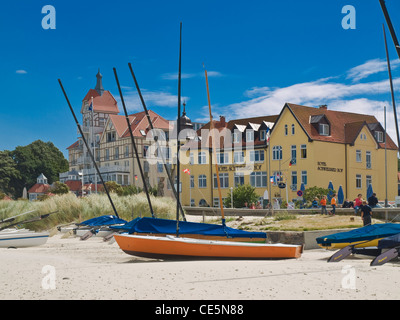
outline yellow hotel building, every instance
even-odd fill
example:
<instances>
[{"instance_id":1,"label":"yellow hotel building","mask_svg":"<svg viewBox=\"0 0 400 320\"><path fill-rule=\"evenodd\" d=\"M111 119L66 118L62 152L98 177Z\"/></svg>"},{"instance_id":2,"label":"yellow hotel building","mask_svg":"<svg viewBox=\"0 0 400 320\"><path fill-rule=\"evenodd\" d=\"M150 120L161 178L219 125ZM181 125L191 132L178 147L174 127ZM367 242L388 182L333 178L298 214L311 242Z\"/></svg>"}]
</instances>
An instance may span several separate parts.
<instances>
[{"instance_id":1,"label":"yellow hotel building","mask_svg":"<svg viewBox=\"0 0 400 320\"><path fill-rule=\"evenodd\" d=\"M384 129L374 116L329 110L327 106L316 108L286 103L279 115L233 120L226 122L224 117L213 121L222 195L225 199L232 188L240 184L249 184L255 187L260 199L269 192L270 176L279 176L287 184L287 191L278 187L277 183L271 182L271 198L281 197L285 201L287 196L289 201L297 198L297 192L303 182L306 188L315 186L327 188L330 180L336 191L342 186L345 198L352 200L361 193L365 199L369 183L380 200L384 200L386 191L385 166L385 134ZM215 170L215 164L210 146L209 123L197 132L201 138L186 143L181 149L181 170L189 169L190 174L181 173L182 192L181 194L182 204L196 206L206 203L211 206L219 206L219 201ZM397 147L391 138L386 134L387 192L389 200L394 200L397 195Z\"/></svg>"}]
</instances>

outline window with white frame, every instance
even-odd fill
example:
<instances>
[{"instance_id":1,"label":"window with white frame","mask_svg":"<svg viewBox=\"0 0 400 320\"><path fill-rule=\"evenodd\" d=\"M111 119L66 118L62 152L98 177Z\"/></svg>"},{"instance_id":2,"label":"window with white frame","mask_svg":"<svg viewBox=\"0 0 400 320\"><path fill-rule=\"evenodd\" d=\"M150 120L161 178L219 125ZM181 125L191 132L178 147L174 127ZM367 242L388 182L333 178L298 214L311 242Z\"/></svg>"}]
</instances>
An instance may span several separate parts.
<instances>
[{"instance_id":1,"label":"window with white frame","mask_svg":"<svg viewBox=\"0 0 400 320\"><path fill-rule=\"evenodd\" d=\"M198 155L198 164L206 164L206 153L204 152L199 152Z\"/></svg>"},{"instance_id":2,"label":"window with white frame","mask_svg":"<svg viewBox=\"0 0 400 320\"><path fill-rule=\"evenodd\" d=\"M244 151L235 151L234 154L234 164L243 164L245 160L244 157Z\"/></svg>"},{"instance_id":3,"label":"window with white frame","mask_svg":"<svg viewBox=\"0 0 400 320\"><path fill-rule=\"evenodd\" d=\"M250 175L250 182L251 186L258 188L265 187L263 188L267 187L267 172L252 172Z\"/></svg>"},{"instance_id":4,"label":"window with white frame","mask_svg":"<svg viewBox=\"0 0 400 320\"><path fill-rule=\"evenodd\" d=\"M382 143L380 142L384 142L384 133L381 131L376 131L375 133L375 137L377 141L377 142Z\"/></svg>"},{"instance_id":5,"label":"window with white frame","mask_svg":"<svg viewBox=\"0 0 400 320\"><path fill-rule=\"evenodd\" d=\"M254 130L250 129L247 129L246 132L246 142L253 142L254 140Z\"/></svg>"},{"instance_id":6,"label":"window with white frame","mask_svg":"<svg viewBox=\"0 0 400 320\"><path fill-rule=\"evenodd\" d=\"M220 164L227 164L229 162L228 157L228 153L217 153L217 163Z\"/></svg>"},{"instance_id":7,"label":"window with white frame","mask_svg":"<svg viewBox=\"0 0 400 320\"><path fill-rule=\"evenodd\" d=\"M370 151L366 151L366 167L367 169L371 169L372 168L371 159L371 153Z\"/></svg>"},{"instance_id":8,"label":"window with white frame","mask_svg":"<svg viewBox=\"0 0 400 320\"><path fill-rule=\"evenodd\" d=\"M284 126L284 135L287 136L288 134L288 126L286 123Z\"/></svg>"},{"instance_id":9,"label":"window with white frame","mask_svg":"<svg viewBox=\"0 0 400 320\"><path fill-rule=\"evenodd\" d=\"M198 187L201 188L206 188L207 186L207 179L206 175L199 175L198 180Z\"/></svg>"},{"instance_id":10,"label":"window with white frame","mask_svg":"<svg viewBox=\"0 0 400 320\"><path fill-rule=\"evenodd\" d=\"M361 174L356 174L356 187L357 189L361 189L362 187L362 178Z\"/></svg>"},{"instance_id":11,"label":"window with white frame","mask_svg":"<svg viewBox=\"0 0 400 320\"><path fill-rule=\"evenodd\" d=\"M265 141L266 139L266 130L261 130L260 133L260 141Z\"/></svg>"},{"instance_id":12,"label":"window with white frame","mask_svg":"<svg viewBox=\"0 0 400 320\"><path fill-rule=\"evenodd\" d=\"M291 190L293 191L297 190L297 171L292 171L291 174Z\"/></svg>"},{"instance_id":13,"label":"window with white frame","mask_svg":"<svg viewBox=\"0 0 400 320\"><path fill-rule=\"evenodd\" d=\"M319 134L322 135L328 136L329 134L329 125L327 124L321 124L320 122L319 127Z\"/></svg>"},{"instance_id":14,"label":"window with white frame","mask_svg":"<svg viewBox=\"0 0 400 320\"><path fill-rule=\"evenodd\" d=\"M194 154L191 152L190 151L189 158L189 164L192 165L194 164Z\"/></svg>"},{"instance_id":15,"label":"window with white frame","mask_svg":"<svg viewBox=\"0 0 400 320\"><path fill-rule=\"evenodd\" d=\"M296 160L297 156L297 149L296 145L292 145L291 148L291 158L293 162L294 162L295 165L296 161L293 161L294 160Z\"/></svg>"},{"instance_id":16,"label":"window with white frame","mask_svg":"<svg viewBox=\"0 0 400 320\"><path fill-rule=\"evenodd\" d=\"M282 146L274 146L272 150L273 152L273 158L271 159L276 160L282 160Z\"/></svg>"},{"instance_id":17,"label":"window with white frame","mask_svg":"<svg viewBox=\"0 0 400 320\"><path fill-rule=\"evenodd\" d=\"M233 143L239 143L241 139L241 134L238 130L234 130L232 139L233 141Z\"/></svg>"},{"instance_id":18,"label":"window with white frame","mask_svg":"<svg viewBox=\"0 0 400 320\"><path fill-rule=\"evenodd\" d=\"M291 134L294 135L295 135L295 126L293 123L291 126Z\"/></svg>"},{"instance_id":19,"label":"window with white frame","mask_svg":"<svg viewBox=\"0 0 400 320\"><path fill-rule=\"evenodd\" d=\"M264 160L264 150L253 150L255 151L250 151L250 162L263 162Z\"/></svg>"},{"instance_id":20,"label":"window with white frame","mask_svg":"<svg viewBox=\"0 0 400 320\"><path fill-rule=\"evenodd\" d=\"M236 187L240 185L244 185L244 173L242 172L235 172L234 175L234 186Z\"/></svg>"},{"instance_id":21,"label":"window with white frame","mask_svg":"<svg viewBox=\"0 0 400 320\"><path fill-rule=\"evenodd\" d=\"M220 181L220 185L221 189L225 188L229 188L229 174L227 173L220 173L219 175ZM214 188L218 188L218 184L216 174L214 174Z\"/></svg>"},{"instance_id":22,"label":"window with white frame","mask_svg":"<svg viewBox=\"0 0 400 320\"><path fill-rule=\"evenodd\" d=\"M306 187L307 183L307 171L302 171L301 174L301 183L305 185Z\"/></svg>"},{"instance_id":23,"label":"window with white frame","mask_svg":"<svg viewBox=\"0 0 400 320\"><path fill-rule=\"evenodd\" d=\"M361 150L356 150L356 162L362 162L362 155Z\"/></svg>"}]
</instances>

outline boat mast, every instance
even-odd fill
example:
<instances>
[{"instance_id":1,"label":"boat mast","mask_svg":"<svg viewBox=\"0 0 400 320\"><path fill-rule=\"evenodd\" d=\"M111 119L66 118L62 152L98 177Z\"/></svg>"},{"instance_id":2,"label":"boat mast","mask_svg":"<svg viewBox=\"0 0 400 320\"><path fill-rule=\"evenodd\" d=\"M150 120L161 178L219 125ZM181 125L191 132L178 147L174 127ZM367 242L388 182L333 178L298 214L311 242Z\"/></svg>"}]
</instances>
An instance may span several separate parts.
<instances>
[{"instance_id":1,"label":"boat mast","mask_svg":"<svg viewBox=\"0 0 400 320\"><path fill-rule=\"evenodd\" d=\"M398 55L400 60L400 45L396 36L395 30L394 29L388 12L384 0L379 0L381 7L385 17L386 22L387 22L390 33L396 49Z\"/></svg>"},{"instance_id":2,"label":"boat mast","mask_svg":"<svg viewBox=\"0 0 400 320\"><path fill-rule=\"evenodd\" d=\"M222 223L225 227L225 219L223 205L222 200L222 196L220 182L218 164L217 159L216 148L214 148L214 144L216 143L215 138L215 136L211 107L209 89L208 78L207 74L207 70L205 68L205 75L207 91L208 103L209 107L210 127L210 131L213 135L211 149L212 147L215 164L215 169L216 173L219 197L220 206L222 219Z\"/></svg>"},{"instance_id":3,"label":"boat mast","mask_svg":"<svg viewBox=\"0 0 400 320\"><path fill-rule=\"evenodd\" d=\"M386 55L390 82L393 111L397 137L397 142L398 150L400 150L400 140L398 124L397 117L396 107L395 103L393 85L391 71L389 56L388 50L385 29L383 24L383 29L385 45ZM398 55L400 60L400 47L390 18L384 0L379 0L380 3L390 32Z\"/></svg>"},{"instance_id":4,"label":"boat mast","mask_svg":"<svg viewBox=\"0 0 400 320\"><path fill-rule=\"evenodd\" d=\"M182 38L182 22L180 22L180 42L179 51L178 84L178 107L177 130L177 162L176 167L177 171L176 176L177 174L177 198L176 217L177 223L176 228L176 232L178 238L179 235L179 208L180 200L179 202L180 186L180 160L179 162L180 154L180 139L179 141L180 128L181 116L180 118L181 110L181 60Z\"/></svg>"},{"instance_id":5,"label":"boat mast","mask_svg":"<svg viewBox=\"0 0 400 320\"><path fill-rule=\"evenodd\" d=\"M98 174L100 178L109 200L111 204L113 210L117 218L119 218L119 216L116 209L109 192L107 187L104 181L97 165L93 154L88 144L84 135L81 127L74 112L70 102L60 79L58 79L59 84L62 90L75 121L79 131L81 135L87 150L91 158L97 173Z\"/></svg>"},{"instance_id":6,"label":"boat mast","mask_svg":"<svg viewBox=\"0 0 400 320\"><path fill-rule=\"evenodd\" d=\"M138 165L138 166L143 183L144 188L152 217L155 218L155 217L151 201L147 184L145 180L143 169L140 161L136 144L134 140L133 134L132 130L125 103L122 92L117 74L116 68L113 68L114 73L119 92L124 111L126 120L130 135L132 144Z\"/></svg>"},{"instance_id":7,"label":"boat mast","mask_svg":"<svg viewBox=\"0 0 400 320\"><path fill-rule=\"evenodd\" d=\"M152 130L153 134L154 141L155 141L159 156L160 154L162 159L162 160L165 172L166 172L170 185L177 202L179 205L181 214L184 221L186 221L186 219L180 200L175 188L173 180L168 167L163 153L160 147L159 141L158 140L158 136L154 136L155 133L153 124L140 89L139 85L133 70L131 63L128 63L129 68L135 84L137 90L144 110L151 130Z\"/></svg>"}]
</instances>

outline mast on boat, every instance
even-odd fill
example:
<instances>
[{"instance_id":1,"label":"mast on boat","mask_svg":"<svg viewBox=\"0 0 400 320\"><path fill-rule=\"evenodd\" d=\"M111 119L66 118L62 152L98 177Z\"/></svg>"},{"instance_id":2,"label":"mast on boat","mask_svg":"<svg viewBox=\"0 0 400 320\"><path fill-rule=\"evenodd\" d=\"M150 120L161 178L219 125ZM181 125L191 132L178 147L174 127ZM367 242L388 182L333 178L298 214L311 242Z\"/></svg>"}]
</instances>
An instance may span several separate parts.
<instances>
[{"instance_id":1,"label":"mast on boat","mask_svg":"<svg viewBox=\"0 0 400 320\"><path fill-rule=\"evenodd\" d=\"M163 153L160 147L159 141L158 140L158 136L152 136L156 144L157 150L159 151L158 154L161 155L163 165L169 181L174 195L178 204L179 205L181 214L184 221L186 221L186 218L179 198L179 194L176 191L173 180L168 167ZM137 80L132 67L131 63L128 63L129 68L135 84L137 90L144 110L151 130L152 130L153 134L154 135L155 134L154 127L143 97Z\"/></svg>"},{"instance_id":2,"label":"mast on boat","mask_svg":"<svg viewBox=\"0 0 400 320\"><path fill-rule=\"evenodd\" d=\"M155 217L151 201L147 184L145 180L143 169L140 161L136 144L134 140L133 134L128 115L125 103L122 92L117 74L116 68L113 68L114 73L122 103L128 128L130 135L132 144L134 151L138 164L138 166L143 183L144 187L151 214L153 218Z\"/></svg>"},{"instance_id":3,"label":"mast on boat","mask_svg":"<svg viewBox=\"0 0 400 320\"><path fill-rule=\"evenodd\" d=\"M398 124L397 117L396 107L395 103L393 85L391 71L389 56L388 50L385 29L383 25L383 29L385 45L386 54L388 69L390 84L391 90L391 94L393 110L397 137L397 142L398 150L400 150L400 140ZM379 0L381 6L392 38L398 55L400 60L400 46L398 41L390 18L384 0Z\"/></svg>"},{"instance_id":4,"label":"mast on boat","mask_svg":"<svg viewBox=\"0 0 400 320\"><path fill-rule=\"evenodd\" d=\"M180 206L179 208L180 200L179 202L180 186L180 159L179 161L180 155L180 143L179 139L180 129L180 122L181 116L180 118L181 110L181 60L182 38L182 22L180 22L180 41L179 50L178 83L178 107L177 130L177 162L176 166L177 172L177 196L176 219L177 223L176 228L176 232L177 238L179 235L179 212Z\"/></svg>"},{"instance_id":5,"label":"mast on boat","mask_svg":"<svg viewBox=\"0 0 400 320\"><path fill-rule=\"evenodd\" d=\"M220 207L222 219L222 223L225 227L225 221L224 210L222 200L222 196L220 182L218 164L217 159L216 148L214 148L214 144L216 143L215 139L215 135L213 121L211 109L210 97L208 80L207 71L205 68L205 75L207 91L208 103L209 107L210 127L210 131L212 134L212 143L211 147L213 151L217 181Z\"/></svg>"},{"instance_id":6,"label":"mast on boat","mask_svg":"<svg viewBox=\"0 0 400 320\"><path fill-rule=\"evenodd\" d=\"M73 116L79 131L81 135L87 150L90 156L95 168L97 173L99 176L101 180L101 182L105 190L112 207L113 210L117 218L120 218L113 202L107 187L103 179L99 169L97 165L93 154L88 144L84 135L81 127L74 112L72 107L65 90L60 79L58 79L59 84L64 95L71 112Z\"/></svg>"}]
</instances>

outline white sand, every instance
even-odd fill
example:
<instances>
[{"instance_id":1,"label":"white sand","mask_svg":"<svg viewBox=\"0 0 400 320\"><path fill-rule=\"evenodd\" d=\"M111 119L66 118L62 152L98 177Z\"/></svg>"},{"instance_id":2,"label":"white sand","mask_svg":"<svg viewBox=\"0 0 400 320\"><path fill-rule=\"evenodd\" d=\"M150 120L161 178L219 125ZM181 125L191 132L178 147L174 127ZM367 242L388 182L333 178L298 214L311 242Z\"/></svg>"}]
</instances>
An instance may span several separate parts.
<instances>
[{"instance_id":1,"label":"white sand","mask_svg":"<svg viewBox=\"0 0 400 320\"><path fill-rule=\"evenodd\" d=\"M380 267L369 267L370 259L354 257L335 264L325 262L332 252L321 250L305 251L300 259L268 261L165 261L140 258L128 255L121 251L115 242L111 245L95 237L83 242L76 238L62 239L59 234L50 238L46 244L40 247L13 249L0 249L0 299L186 299L216 299L220 300L269 299L400 299L399 262L389 263ZM42 284L43 278L48 277L48 273L42 274L42 268L47 265L54 266L56 289L43 289ZM345 282L352 273L341 273L350 265L355 273L354 282ZM349 287L353 283L355 288Z\"/></svg>"}]
</instances>

